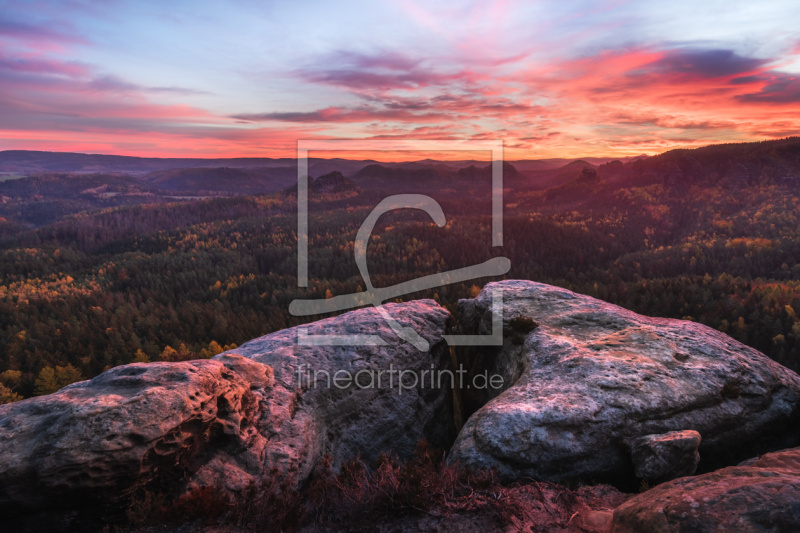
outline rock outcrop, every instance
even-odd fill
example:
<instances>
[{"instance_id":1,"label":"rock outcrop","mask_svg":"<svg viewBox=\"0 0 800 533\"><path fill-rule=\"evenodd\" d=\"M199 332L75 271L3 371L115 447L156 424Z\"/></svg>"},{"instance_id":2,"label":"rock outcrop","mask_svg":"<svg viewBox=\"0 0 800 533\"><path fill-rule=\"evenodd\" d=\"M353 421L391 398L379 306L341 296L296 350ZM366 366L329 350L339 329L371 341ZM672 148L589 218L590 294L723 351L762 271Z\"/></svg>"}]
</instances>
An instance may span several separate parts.
<instances>
[{"instance_id":1,"label":"rock outcrop","mask_svg":"<svg viewBox=\"0 0 800 533\"><path fill-rule=\"evenodd\" d=\"M698 533L724 531L770 532L779 531L800 531L800 448L765 455L742 466L730 467L695 477L686 477L662 484L630 499L615 510L611 529L613 533L637 533L645 531L655 533Z\"/></svg>"},{"instance_id":2,"label":"rock outcrop","mask_svg":"<svg viewBox=\"0 0 800 533\"><path fill-rule=\"evenodd\" d=\"M272 475L297 483L303 482L326 453L334 457L336 464L360 456L368 461L388 451L405 458L411 455L417 440L425 438L435 446L448 447L455 437L449 380L440 388L413 382L412 377L450 367L449 353L442 339L449 313L431 300L386 305L388 312L404 326L412 326L432 347L424 353L398 338L375 309L362 309L304 326L309 334L375 334L383 341L370 346L328 346L298 345L298 328L281 331L244 344L233 353L222 354L211 360L169 363L132 364L114 368L91 380L71 385L54 394L0 406L0 513L62 507L80 509L123 498L140 487L177 492L195 487L211 485L235 493ZM385 372L370 385L370 373ZM399 387L400 371L406 372L403 389ZM393 387L388 383L393 368ZM357 383L345 379L349 374Z\"/></svg>"},{"instance_id":3,"label":"rock outcrop","mask_svg":"<svg viewBox=\"0 0 800 533\"><path fill-rule=\"evenodd\" d=\"M488 284L476 299L460 301L461 333L484 334L492 331L491 293L495 288L503 291L503 323L508 334L503 347L471 347L459 357L475 372L501 373L507 386L499 390L466 390L465 406L474 412L461 431L448 459L473 467L496 467L505 479L533 478L557 481L575 480L605 480L630 486L636 484L629 443L642 436L693 429L703 437L700 446L701 468L733 464L757 451L785 448L800 443L800 377L756 351L712 329L693 322L645 317L599 300L555 287L527 281L508 281ZM515 318L517 323L534 323L538 326L523 334L511 325Z\"/></svg>"},{"instance_id":4,"label":"rock outcrop","mask_svg":"<svg viewBox=\"0 0 800 533\"><path fill-rule=\"evenodd\" d=\"M489 335L493 330L492 292L502 290L503 346L468 346L458 356L469 371L461 391L469 419L456 439L449 377L437 377L453 369L445 340L449 313L431 300L386 305L384 310L404 327L412 327L430 347L426 352L399 338L379 310L363 309L261 337L210 360L125 365L51 395L0 406L0 514L116 506L141 487L171 495L210 485L235 496L254 483L277 478L301 485L327 454L335 466L359 456L368 463L388 452L410 459L419 439L450 452L447 459L474 468L494 467L506 481L526 477L556 481L614 481L618 486L660 481L692 474L700 461L701 472L767 450L800 444L800 377L757 352L716 331L692 322L644 317L609 304L559 288L531 282L507 281L487 285L476 299L460 301L461 321L455 333ZM623 504L614 515L615 531L706 531L698 524L714 524L731 529L793 530L800 527L800 447L700 476L671 480ZM588 505L572 509L565 526L605 531L611 518L611 508ZM360 346L343 345L342 335L362 335Z\"/></svg>"},{"instance_id":5,"label":"rock outcrop","mask_svg":"<svg viewBox=\"0 0 800 533\"><path fill-rule=\"evenodd\" d=\"M352 181L337 171L333 171L309 182L309 190L320 193L336 193L348 191L359 191L358 186Z\"/></svg>"}]
</instances>

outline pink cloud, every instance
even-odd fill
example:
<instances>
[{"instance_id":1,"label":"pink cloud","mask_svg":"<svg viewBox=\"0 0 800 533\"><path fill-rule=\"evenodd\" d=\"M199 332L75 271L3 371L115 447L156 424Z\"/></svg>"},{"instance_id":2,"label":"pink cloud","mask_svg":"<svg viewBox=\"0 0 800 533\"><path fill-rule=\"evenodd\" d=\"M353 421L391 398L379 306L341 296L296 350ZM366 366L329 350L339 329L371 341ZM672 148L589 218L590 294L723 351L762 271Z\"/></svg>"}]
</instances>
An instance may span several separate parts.
<instances>
[{"instance_id":1,"label":"pink cloud","mask_svg":"<svg viewBox=\"0 0 800 533\"><path fill-rule=\"evenodd\" d=\"M44 58L39 54L27 54L20 57L9 57L0 51L0 72L4 71L13 73L36 74L51 76L85 77L90 75L90 70L87 65L77 62L52 60Z\"/></svg>"},{"instance_id":2,"label":"pink cloud","mask_svg":"<svg viewBox=\"0 0 800 533\"><path fill-rule=\"evenodd\" d=\"M22 21L9 19L0 11L0 48L22 45L26 49L43 52L48 51L62 51L71 46L90 44L87 39L70 26L62 22L50 21L46 24L32 24Z\"/></svg>"},{"instance_id":3,"label":"pink cloud","mask_svg":"<svg viewBox=\"0 0 800 533\"><path fill-rule=\"evenodd\" d=\"M46 25L37 25L9 19L0 15L0 36L9 37L30 42L53 41L74 44L85 44L89 42L70 27L66 26L62 23L52 22Z\"/></svg>"},{"instance_id":4,"label":"pink cloud","mask_svg":"<svg viewBox=\"0 0 800 533\"><path fill-rule=\"evenodd\" d=\"M363 107L350 109L338 107L329 107L323 109L307 112L275 112L231 115L231 118L251 122L287 122L310 123L320 122L327 123L355 123L377 121L424 122L439 121L451 118L441 113L416 113L401 109L371 108Z\"/></svg>"}]
</instances>

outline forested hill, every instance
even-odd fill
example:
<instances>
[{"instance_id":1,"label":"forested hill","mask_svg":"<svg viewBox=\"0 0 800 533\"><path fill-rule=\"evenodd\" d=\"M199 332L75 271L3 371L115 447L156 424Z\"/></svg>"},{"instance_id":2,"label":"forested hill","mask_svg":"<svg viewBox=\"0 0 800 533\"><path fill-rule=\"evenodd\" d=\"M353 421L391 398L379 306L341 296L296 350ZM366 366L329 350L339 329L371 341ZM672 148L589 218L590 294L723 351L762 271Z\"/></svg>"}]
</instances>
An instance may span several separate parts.
<instances>
[{"instance_id":1,"label":"forested hill","mask_svg":"<svg viewBox=\"0 0 800 533\"><path fill-rule=\"evenodd\" d=\"M405 210L382 216L368 250L369 271L376 286L387 286L416 277L475 264L501 253L512 260L511 278L529 279L566 287L653 316L690 318L727 333L796 370L800 369L800 206L798 138L777 141L676 151L637 161L599 164L593 160L544 170L524 170L506 183L504 247L491 248L488 175L483 164L455 176L469 165L425 175L424 181L388 171L381 186L353 176L360 170L330 174L310 189L310 289L299 290L296 281L296 200L291 187L269 195L190 198L159 192L151 182L125 174L91 174L81 177L56 173L0 183L4 190L36 185L35 194L1 192L5 220L0 220L0 402L34 394L133 360L170 360L204 357L262 334L315 318L289 316L288 303L297 296L321 297L358 291L364 286L353 259L352 241L366 214L400 182L409 190L432 195L441 203L449 223L443 229L431 224L424 212ZM407 296L433 297L455 313L457 299L470 296L490 278ZM54 218L40 227L20 226L15 216L37 210ZM547 179L556 179L557 185L541 188Z\"/></svg>"},{"instance_id":2,"label":"forested hill","mask_svg":"<svg viewBox=\"0 0 800 533\"><path fill-rule=\"evenodd\" d=\"M642 184L648 180L659 181L675 185L695 185L735 187L782 184L800 186L800 137L791 137L783 140L747 143L714 145L691 150L673 150L660 155L635 161L625 165L606 164L600 167L601 173L605 172L611 177L622 178L631 184Z\"/></svg>"}]
</instances>

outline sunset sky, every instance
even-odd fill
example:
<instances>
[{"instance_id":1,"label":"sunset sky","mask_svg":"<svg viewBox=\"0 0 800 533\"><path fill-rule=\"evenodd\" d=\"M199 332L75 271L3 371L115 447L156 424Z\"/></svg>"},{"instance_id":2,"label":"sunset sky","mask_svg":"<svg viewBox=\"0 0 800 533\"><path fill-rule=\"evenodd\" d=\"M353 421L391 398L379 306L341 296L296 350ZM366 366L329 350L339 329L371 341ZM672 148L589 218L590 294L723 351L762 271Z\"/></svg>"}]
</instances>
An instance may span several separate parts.
<instances>
[{"instance_id":1,"label":"sunset sky","mask_svg":"<svg viewBox=\"0 0 800 533\"><path fill-rule=\"evenodd\" d=\"M507 159L591 156L627 156L723 142L774 139L800 133L800 4L797 0L539 1L422 2L418 0L358 1L128 1L0 1L0 150L27 149L177 157L292 156L298 139L504 139Z\"/></svg>"}]
</instances>

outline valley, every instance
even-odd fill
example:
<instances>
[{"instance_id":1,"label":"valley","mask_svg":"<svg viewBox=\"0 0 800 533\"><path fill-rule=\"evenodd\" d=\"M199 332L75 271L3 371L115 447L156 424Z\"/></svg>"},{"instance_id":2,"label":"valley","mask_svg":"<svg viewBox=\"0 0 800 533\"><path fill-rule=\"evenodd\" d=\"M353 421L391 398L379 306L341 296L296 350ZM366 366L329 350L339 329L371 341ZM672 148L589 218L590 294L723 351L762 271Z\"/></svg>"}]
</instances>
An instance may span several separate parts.
<instances>
[{"instance_id":1,"label":"valley","mask_svg":"<svg viewBox=\"0 0 800 533\"><path fill-rule=\"evenodd\" d=\"M184 360L210 356L255 337L319 317L292 317L287 310L292 299L357 292L363 283L353 262L352 241L365 215L386 195L422 191L441 203L449 224L438 229L420 212L400 211L382 216L367 251L369 269L375 286L391 285L417 277L480 263L498 254L510 258L512 266L506 278L536 280L588 294L646 315L692 319L724 332L793 369L800 369L800 262L800 139L717 146L622 162L571 162L547 169L520 171L512 163L505 164L505 238L503 248L491 248L489 167L479 162L396 164L313 161L311 167L325 170L310 187L310 287L300 290L296 283L296 199L287 161L276 161L269 179L245 178L265 163L247 159L236 172L210 167L202 171L146 167L152 174L89 174L54 172L1 182L0 265L0 377L5 388L24 398L33 395L45 371L86 379L114 366L140 360ZM488 279L442 287L406 298L433 297L456 316L458 299L473 296ZM13 168L7 152L0 157L3 172ZM329 168L338 164L344 170L337 178ZM254 194L263 184L270 192Z\"/></svg>"}]
</instances>

